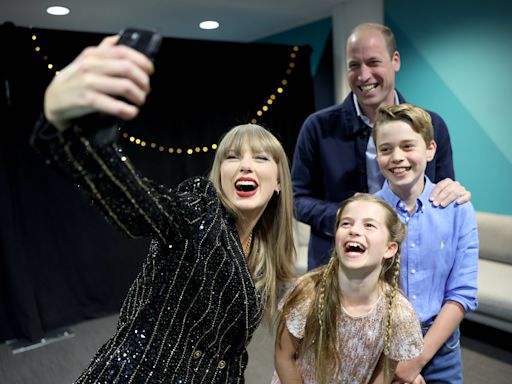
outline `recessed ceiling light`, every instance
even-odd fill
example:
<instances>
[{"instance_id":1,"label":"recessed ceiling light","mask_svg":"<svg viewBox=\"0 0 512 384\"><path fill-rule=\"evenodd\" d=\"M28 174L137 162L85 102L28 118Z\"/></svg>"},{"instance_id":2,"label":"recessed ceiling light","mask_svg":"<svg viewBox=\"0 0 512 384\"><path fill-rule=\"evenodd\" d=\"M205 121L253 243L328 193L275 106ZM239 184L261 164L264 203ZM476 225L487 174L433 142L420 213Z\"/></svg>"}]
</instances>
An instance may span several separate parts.
<instances>
[{"instance_id":1,"label":"recessed ceiling light","mask_svg":"<svg viewBox=\"0 0 512 384\"><path fill-rule=\"evenodd\" d=\"M46 9L47 14L56 15L60 16L69 14L70 12L71 11L67 8L62 6L51 6Z\"/></svg>"},{"instance_id":2,"label":"recessed ceiling light","mask_svg":"<svg viewBox=\"0 0 512 384\"><path fill-rule=\"evenodd\" d=\"M212 29L216 29L219 27L219 23L216 21L204 21L199 24L199 28L208 30Z\"/></svg>"}]
</instances>

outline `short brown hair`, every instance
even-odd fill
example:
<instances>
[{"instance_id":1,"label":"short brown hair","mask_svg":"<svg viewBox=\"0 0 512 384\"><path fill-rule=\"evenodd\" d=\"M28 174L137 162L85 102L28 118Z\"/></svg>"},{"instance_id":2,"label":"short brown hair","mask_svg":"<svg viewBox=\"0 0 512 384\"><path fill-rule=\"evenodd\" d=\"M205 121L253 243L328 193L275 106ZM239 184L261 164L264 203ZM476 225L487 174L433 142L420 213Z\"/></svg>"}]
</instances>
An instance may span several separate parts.
<instances>
[{"instance_id":1,"label":"short brown hair","mask_svg":"<svg viewBox=\"0 0 512 384\"><path fill-rule=\"evenodd\" d=\"M406 123L417 133L421 135L428 147L434 139L432 122L430 114L420 107L410 104L406 103L402 104L386 106L381 106L377 111L376 117L372 133L374 141L377 142L377 136L380 126L385 123L395 121L401 121Z\"/></svg>"}]
</instances>

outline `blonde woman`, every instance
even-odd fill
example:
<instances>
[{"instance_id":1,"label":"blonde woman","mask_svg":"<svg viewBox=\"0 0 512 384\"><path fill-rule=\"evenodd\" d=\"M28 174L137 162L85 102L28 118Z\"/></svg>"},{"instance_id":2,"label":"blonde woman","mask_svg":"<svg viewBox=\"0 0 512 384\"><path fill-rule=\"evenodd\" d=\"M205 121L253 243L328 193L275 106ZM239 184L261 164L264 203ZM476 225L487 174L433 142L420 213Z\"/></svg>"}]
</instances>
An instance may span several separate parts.
<instances>
[{"instance_id":1,"label":"blonde woman","mask_svg":"<svg viewBox=\"0 0 512 384\"><path fill-rule=\"evenodd\" d=\"M411 305L398 289L400 244L406 235L406 229L392 209L380 199L368 194L358 194L343 202L336 216L335 248L328 264L310 272L300 278L283 299L275 347L275 362L276 370L272 382L285 384L296 383L312 384L339 383L391 383L397 362L415 358L423 351L423 345L420 324Z\"/></svg>"},{"instance_id":2,"label":"blonde woman","mask_svg":"<svg viewBox=\"0 0 512 384\"><path fill-rule=\"evenodd\" d=\"M96 140L97 130L86 130L74 123L75 119L91 112L103 112L125 119L135 118L149 90L149 76L153 71L153 65L145 56L127 47L114 45L118 38L106 38L98 47L88 48L53 80L45 94L45 119L36 126L32 142L48 161L67 173L97 202L111 222L131 237L152 237L149 253L124 302L116 332L98 352L76 383L242 383L247 361L246 347L265 313L272 317L276 306L276 293L280 284L290 279L293 270L294 250L292 235L292 206L290 174L286 155L281 145L273 135L258 125L242 125L229 130L219 145L209 178L197 177L185 181L173 190L163 188L142 177L113 141ZM122 94L130 104L118 98Z\"/></svg>"}]
</instances>

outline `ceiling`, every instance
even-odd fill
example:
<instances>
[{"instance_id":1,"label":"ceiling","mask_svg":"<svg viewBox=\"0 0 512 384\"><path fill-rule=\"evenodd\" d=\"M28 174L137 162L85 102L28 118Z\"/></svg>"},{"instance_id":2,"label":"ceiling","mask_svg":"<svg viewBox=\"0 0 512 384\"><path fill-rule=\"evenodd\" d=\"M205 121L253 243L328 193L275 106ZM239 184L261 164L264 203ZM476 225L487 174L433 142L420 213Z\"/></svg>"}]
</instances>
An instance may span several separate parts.
<instances>
[{"instance_id":1,"label":"ceiling","mask_svg":"<svg viewBox=\"0 0 512 384\"><path fill-rule=\"evenodd\" d=\"M250 42L328 17L332 14L332 8L345 0L54 0L1 0L0 5L0 24L9 21L18 26L91 32L114 33L128 26L157 28L163 35L169 37L238 42ZM53 16L46 14L45 9L51 5L64 5L72 10L67 16ZM221 28L214 30L202 30L197 27L200 21L213 19L221 23Z\"/></svg>"}]
</instances>

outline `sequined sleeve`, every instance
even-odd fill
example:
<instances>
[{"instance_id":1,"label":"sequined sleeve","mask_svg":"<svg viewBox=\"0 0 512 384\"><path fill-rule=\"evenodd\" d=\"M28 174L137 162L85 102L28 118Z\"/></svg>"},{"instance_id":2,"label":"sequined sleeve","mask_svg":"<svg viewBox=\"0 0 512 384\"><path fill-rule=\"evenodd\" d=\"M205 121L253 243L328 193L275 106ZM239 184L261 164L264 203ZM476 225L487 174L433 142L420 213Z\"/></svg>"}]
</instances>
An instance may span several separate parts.
<instances>
[{"instance_id":1,"label":"sequined sleeve","mask_svg":"<svg viewBox=\"0 0 512 384\"><path fill-rule=\"evenodd\" d=\"M295 307L290 309L289 313L285 314L286 320L286 325L289 332L296 338L301 339L304 337L304 331L307 317L311 304L311 300L307 300L300 303ZM278 310L282 311L285 304L290 294L297 286L301 280L300 278L293 283L283 296L278 305Z\"/></svg>"},{"instance_id":2,"label":"sequined sleeve","mask_svg":"<svg viewBox=\"0 0 512 384\"><path fill-rule=\"evenodd\" d=\"M59 132L42 118L37 123L31 138L31 144L46 159L46 163L53 166L70 178L95 201L105 214L107 218L129 236L134 238L143 237L153 237L165 243L178 240L180 235L176 230L186 224L186 220L199 220L199 212L206 208L198 206L216 199L201 199L205 195L216 195L213 186L204 181L197 183L192 182L171 192L142 177L116 144L114 135L111 140L98 140L103 133L99 131L91 132L83 130L76 126L71 127L63 132ZM188 199L184 205L183 199Z\"/></svg>"},{"instance_id":3,"label":"sequined sleeve","mask_svg":"<svg viewBox=\"0 0 512 384\"><path fill-rule=\"evenodd\" d=\"M397 294L395 303L395 307L390 348L390 358L396 361L400 361L409 360L417 357L423 352L423 337L419 321L415 312L412 306L407 299L401 294Z\"/></svg>"}]
</instances>

